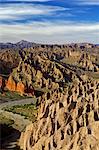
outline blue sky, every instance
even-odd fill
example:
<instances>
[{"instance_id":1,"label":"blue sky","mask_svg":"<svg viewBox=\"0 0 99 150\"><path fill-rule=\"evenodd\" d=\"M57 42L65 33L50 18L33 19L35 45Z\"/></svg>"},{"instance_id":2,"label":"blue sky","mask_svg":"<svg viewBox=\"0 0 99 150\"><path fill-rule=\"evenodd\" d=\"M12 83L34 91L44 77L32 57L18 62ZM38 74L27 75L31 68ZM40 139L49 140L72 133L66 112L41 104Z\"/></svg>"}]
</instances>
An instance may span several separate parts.
<instances>
[{"instance_id":1,"label":"blue sky","mask_svg":"<svg viewBox=\"0 0 99 150\"><path fill-rule=\"evenodd\" d=\"M0 0L0 42L17 42L21 40L26 40L41 43L56 43L60 44L61 43L75 43L84 42L99 43L99 0L46 0Z\"/></svg>"}]
</instances>

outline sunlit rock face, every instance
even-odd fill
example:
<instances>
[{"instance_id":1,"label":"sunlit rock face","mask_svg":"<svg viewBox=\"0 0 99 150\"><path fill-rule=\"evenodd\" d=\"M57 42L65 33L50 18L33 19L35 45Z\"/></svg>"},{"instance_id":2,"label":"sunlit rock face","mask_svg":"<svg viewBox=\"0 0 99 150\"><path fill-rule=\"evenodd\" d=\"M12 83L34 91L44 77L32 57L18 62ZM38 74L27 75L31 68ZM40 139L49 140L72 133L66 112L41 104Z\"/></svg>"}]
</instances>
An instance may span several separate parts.
<instances>
[{"instance_id":1,"label":"sunlit rock face","mask_svg":"<svg viewBox=\"0 0 99 150\"><path fill-rule=\"evenodd\" d=\"M10 76L6 84L6 88L10 91L18 92L20 95L28 94L26 95L33 96L34 95L34 91L33 87L28 87L24 85L20 80L20 82L16 82L13 78L14 77Z\"/></svg>"},{"instance_id":2,"label":"sunlit rock face","mask_svg":"<svg viewBox=\"0 0 99 150\"><path fill-rule=\"evenodd\" d=\"M77 149L79 150L84 149L82 150L89 149L87 150L93 149L98 150L99 146L99 93L99 83L98 81L82 80L80 83L78 79L78 82L74 83L74 82L68 87L66 92L65 93L61 93L57 90L54 91L46 94L40 99L41 103L39 107L38 114L37 122L36 122L32 124L27 127L25 132L21 134L20 142L21 148L25 150L42 150L40 149L49 150L53 149L62 150L73 150Z\"/></svg>"},{"instance_id":3,"label":"sunlit rock face","mask_svg":"<svg viewBox=\"0 0 99 150\"><path fill-rule=\"evenodd\" d=\"M17 87L17 85L15 81L13 80L12 76L10 76L7 82L6 87L8 90L12 91L16 91Z\"/></svg>"},{"instance_id":4,"label":"sunlit rock face","mask_svg":"<svg viewBox=\"0 0 99 150\"><path fill-rule=\"evenodd\" d=\"M20 93L22 96L25 92L25 86L22 82L18 82L17 85L16 91Z\"/></svg>"}]
</instances>

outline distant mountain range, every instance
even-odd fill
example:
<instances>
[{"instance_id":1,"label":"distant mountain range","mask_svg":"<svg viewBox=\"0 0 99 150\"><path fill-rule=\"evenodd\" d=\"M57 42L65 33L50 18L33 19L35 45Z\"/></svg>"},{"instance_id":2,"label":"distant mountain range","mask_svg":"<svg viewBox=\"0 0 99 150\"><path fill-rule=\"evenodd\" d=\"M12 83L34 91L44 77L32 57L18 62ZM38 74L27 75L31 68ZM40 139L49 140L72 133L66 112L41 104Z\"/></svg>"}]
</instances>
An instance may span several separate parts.
<instances>
[{"instance_id":1,"label":"distant mountain range","mask_svg":"<svg viewBox=\"0 0 99 150\"><path fill-rule=\"evenodd\" d=\"M55 46L60 46L57 44L51 44L53 45L49 44L40 44L36 43L23 40L22 40L18 42L14 44L15 43L0 43L0 49L11 49L9 48L17 49L30 48L31 47L40 46L44 47L45 46L50 46L54 45ZM66 45L71 46L75 46L75 45L79 47L82 46L88 47L92 48L90 47L95 47L99 46L99 44L84 43L73 43L69 44L64 44L65 47ZM59 45L62 46L63 46L63 45Z\"/></svg>"},{"instance_id":2,"label":"distant mountain range","mask_svg":"<svg viewBox=\"0 0 99 150\"><path fill-rule=\"evenodd\" d=\"M12 43L0 43L0 49L13 48L15 49L20 48L22 48L20 49L32 47L37 44L23 40L21 41L14 44Z\"/></svg>"}]
</instances>

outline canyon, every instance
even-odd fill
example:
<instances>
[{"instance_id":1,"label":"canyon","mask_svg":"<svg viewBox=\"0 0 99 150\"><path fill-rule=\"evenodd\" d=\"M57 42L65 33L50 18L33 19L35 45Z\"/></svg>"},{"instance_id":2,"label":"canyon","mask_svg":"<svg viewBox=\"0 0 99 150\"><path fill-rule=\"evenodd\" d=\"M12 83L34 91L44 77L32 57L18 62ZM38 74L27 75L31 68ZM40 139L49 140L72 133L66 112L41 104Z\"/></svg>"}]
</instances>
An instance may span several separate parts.
<instances>
[{"instance_id":1,"label":"canyon","mask_svg":"<svg viewBox=\"0 0 99 150\"><path fill-rule=\"evenodd\" d=\"M2 95L9 91L16 92L22 96L36 97L37 116L36 121L32 123L26 127L25 131L22 131L19 141L19 145L21 149L26 150L85 150L99 150L99 46L94 44L86 43L71 44L61 45L48 45L38 44L30 42L25 41L21 41L15 44L10 43L4 44L0 44L0 91Z\"/></svg>"}]
</instances>

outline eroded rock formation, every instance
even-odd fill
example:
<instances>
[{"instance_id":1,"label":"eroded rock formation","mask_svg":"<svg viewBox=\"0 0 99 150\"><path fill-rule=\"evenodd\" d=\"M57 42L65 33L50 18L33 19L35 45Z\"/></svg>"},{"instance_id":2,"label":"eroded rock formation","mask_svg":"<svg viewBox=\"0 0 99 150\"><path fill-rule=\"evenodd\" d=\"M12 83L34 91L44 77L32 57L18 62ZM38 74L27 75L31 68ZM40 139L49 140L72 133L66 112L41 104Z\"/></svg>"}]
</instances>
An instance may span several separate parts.
<instances>
[{"instance_id":1,"label":"eroded rock formation","mask_svg":"<svg viewBox=\"0 0 99 150\"><path fill-rule=\"evenodd\" d=\"M32 86L30 87L29 88L26 84L25 86L24 83L20 82L22 81L17 82L14 80L12 76L10 76L6 84L6 88L10 91L14 91L19 93L21 95L28 94L29 96L33 96L34 94L34 90Z\"/></svg>"},{"instance_id":2,"label":"eroded rock formation","mask_svg":"<svg viewBox=\"0 0 99 150\"><path fill-rule=\"evenodd\" d=\"M16 91L22 95L36 95L37 99L38 116L36 121L32 124L27 127L25 132L22 133L20 139L19 143L20 147L24 150L76 150L99 150L99 47L95 45L86 43L81 44L53 45L47 45L35 44L29 43L28 47L28 43L24 41L21 42L17 43L19 47L26 48L19 50L20 60L17 65L13 70L9 77L6 85L7 89L12 91ZM16 49L16 45L12 46Z\"/></svg>"},{"instance_id":3,"label":"eroded rock formation","mask_svg":"<svg viewBox=\"0 0 99 150\"><path fill-rule=\"evenodd\" d=\"M45 94L45 96L41 99L41 103L38 111L38 115L37 122L34 123L27 127L25 132L21 134L20 144L22 149L27 150L75 150L75 149L79 150L83 149L84 150L98 150L99 146L99 82L93 81L83 81L81 82L73 82L67 89L66 93L61 93L57 90L54 91L46 94L49 94L49 96Z\"/></svg>"},{"instance_id":4,"label":"eroded rock formation","mask_svg":"<svg viewBox=\"0 0 99 150\"><path fill-rule=\"evenodd\" d=\"M6 85L7 80L3 77L1 75L0 77L0 88L1 92L3 92Z\"/></svg>"}]
</instances>

